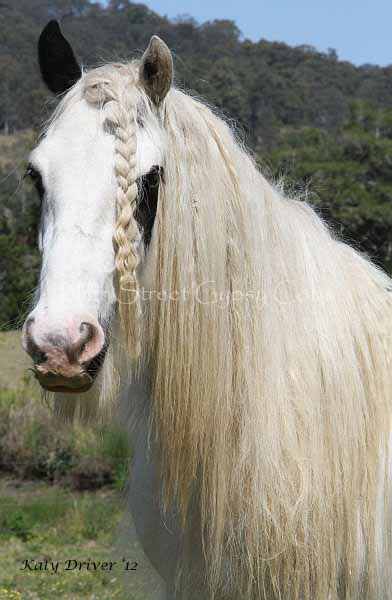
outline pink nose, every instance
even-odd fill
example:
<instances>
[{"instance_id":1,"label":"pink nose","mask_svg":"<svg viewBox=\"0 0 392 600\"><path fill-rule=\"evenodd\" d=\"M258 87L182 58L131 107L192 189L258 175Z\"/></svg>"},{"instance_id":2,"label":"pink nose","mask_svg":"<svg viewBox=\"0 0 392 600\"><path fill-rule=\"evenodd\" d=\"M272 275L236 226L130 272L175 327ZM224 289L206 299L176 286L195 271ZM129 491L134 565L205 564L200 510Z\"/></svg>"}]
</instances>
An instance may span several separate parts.
<instances>
[{"instance_id":1,"label":"pink nose","mask_svg":"<svg viewBox=\"0 0 392 600\"><path fill-rule=\"evenodd\" d=\"M96 321L92 320L73 323L62 332L45 332L41 324L36 322L35 317L31 317L26 320L23 330L22 341L25 351L30 355L34 362L35 375L43 387L52 391L85 391L91 386L104 355L105 343L105 336L102 328Z\"/></svg>"}]
</instances>

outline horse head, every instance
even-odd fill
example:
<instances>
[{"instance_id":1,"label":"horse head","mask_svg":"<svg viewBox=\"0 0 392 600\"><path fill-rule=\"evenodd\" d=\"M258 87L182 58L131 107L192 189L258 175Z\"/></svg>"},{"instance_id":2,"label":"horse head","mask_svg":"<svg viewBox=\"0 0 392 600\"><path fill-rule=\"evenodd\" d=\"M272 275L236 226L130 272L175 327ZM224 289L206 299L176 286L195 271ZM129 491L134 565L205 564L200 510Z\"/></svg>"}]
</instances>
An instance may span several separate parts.
<instances>
[{"instance_id":1,"label":"horse head","mask_svg":"<svg viewBox=\"0 0 392 600\"><path fill-rule=\"evenodd\" d=\"M42 256L42 265L36 303L24 324L22 338L24 348L34 361L34 371L41 385L49 391L79 393L90 389L105 357L117 304L121 303L119 312L127 314L129 319L137 318L136 277L145 264L146 248L151 243L157 200L157 190L161 176L165 150L161 124L165 97L172 83L173 69L171 54L164 42L154 35L141 60L125 65L118 64L83 73L68 42L63 36L56 21L51 21L42 31L38 46L41 75L50 91L63 97L38 145L30 155L27 175L33 179L42 202L39 246ZM129 343L137 355L138 342L135 336ZM135 329L131 322L129 330Z\"/></svg>"}]
</instances>

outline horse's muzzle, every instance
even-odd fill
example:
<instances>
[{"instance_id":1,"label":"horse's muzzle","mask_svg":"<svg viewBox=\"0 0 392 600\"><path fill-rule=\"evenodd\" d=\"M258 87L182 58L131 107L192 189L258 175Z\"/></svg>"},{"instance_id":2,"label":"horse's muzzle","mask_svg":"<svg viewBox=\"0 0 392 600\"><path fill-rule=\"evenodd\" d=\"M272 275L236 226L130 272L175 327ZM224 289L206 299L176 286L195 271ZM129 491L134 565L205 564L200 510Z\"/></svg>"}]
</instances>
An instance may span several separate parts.
<instances>
[{"instance_id":1,"label":"horse's muzzle","mask_svg":"<svg viewBox=\"0 0 392 600\"><path fill-rule=\"evenodd\" d=\"M42 331L37 325L34 317L29 317L24 326L22 340L24 348L34 361L33 371L37 380L43 388L51 392L72 393L80 394L90 389L103 362L105 357L107 346L105 333L99 323L91 319L80 323L77 327L68 325L63 333L53 332L47 333Z\"/></svg>"}]
</instances>

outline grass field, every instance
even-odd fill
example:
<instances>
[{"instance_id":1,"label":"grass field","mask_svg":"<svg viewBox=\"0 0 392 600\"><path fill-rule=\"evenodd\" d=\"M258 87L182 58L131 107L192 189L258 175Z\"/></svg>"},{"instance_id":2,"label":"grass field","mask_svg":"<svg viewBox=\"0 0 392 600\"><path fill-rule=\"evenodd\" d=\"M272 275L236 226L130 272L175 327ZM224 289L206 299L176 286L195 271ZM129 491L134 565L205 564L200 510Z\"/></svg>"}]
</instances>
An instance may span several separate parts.
<instances>
[{"instance_id":1,"label":"grass field","mask_svg":"<svg viewBox=\"0 0 392 600\"><path fill-rule=\"evenodd\" d=\"M0 390L14 390L20 388L25 378L29 376L28 368L31 366L28 356L24 353L21 347L20 335L20 331L10 331L0 332ZM31 383L31 393L38 396L39 392L37 384Z\"/></svg>"},{"instance_id":2,"label":"grass field","mask_svg":"<svg viewBox=\"0 0 392 600\"><path fill-rule=\"evenodd\" d=\"M110 555L110 535L116 527L119 514L119 502L117 497L111 492L76 495L56 487L34 483L26 484L3 480L0 489L0 599L50 599L57 597L66 599L91 598L125 598L118 577L114 574L68 571L60 571L54 574L47 571L29 571L21 570L25 560L39 561L46 560L107 560Z\"/></svg>"},{"instance_id":3,"label":"grass field","mask_svg":"<svg viewBox=\"0 0 392 600\"><path fill-rule=\"evenodd\" d=\"M112 545L123 512L121 496L111 488L104 488L97 492L76 493L58 486L51 486L38 482L20 482L4 478L0 481L0 600L22 599L27 600L51 600L55 598L66 600L126 600L158 600L160 596L160 584L139 547L131 527L126 530L127 543L120 551ZM110 568L110 561L116 561L110 570L91 570L94 562L109 563L105 567ZM26 560L30 567L47 565L47 570L25 570ZM52 563L58 563L57 572L53 572ZM81 562L85 563L80 570L76 568ZM130 570L125 572L126 560ZM127 592L123 591L125 582Z\"/></svg>"},{"instance_id":4,"label":"grass field","mask_svg":"<svg viewBox=\"0 0 392 600\"><path fill-rule=\"evenodd\" d=\"M90 428L62 428L51 418L50 413L40 401L39 389L28 374L28 363L19 347L20 332L2 332L0 336L0 465L4 469L0 473L0 600L80 600L161 600L161 584L139 546L127 512L124 508L122 488L126 479L130 450L122 432L109 424L102 429ZM49 570L21 570L27 560L30 567L59 562L56 573ZM117 561L110 570L90 570L96 562ZM86 480L98 489L80 492L77 488ZM118 541L121 520L121 547L113 545L114 540ZM126 572L123 558L129 561L130 570ZM80 571L71 567L84 561ZM79 561L67 564L66 560Z\"/></svg>"}]
</instances>

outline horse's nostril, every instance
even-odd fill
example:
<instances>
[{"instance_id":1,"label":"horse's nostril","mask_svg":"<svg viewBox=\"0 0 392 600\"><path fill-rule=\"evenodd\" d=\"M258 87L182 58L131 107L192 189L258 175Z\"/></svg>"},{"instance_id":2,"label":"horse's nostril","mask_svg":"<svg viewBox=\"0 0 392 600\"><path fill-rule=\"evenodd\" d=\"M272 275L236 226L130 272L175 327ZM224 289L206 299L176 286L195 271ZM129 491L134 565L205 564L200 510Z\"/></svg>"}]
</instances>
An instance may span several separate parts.
<instances>
[{"instance_id":1,"label":"horse's nostril","mask_svg":"<svg viewBox=\"0 0 392 600\"><path fill-rule=\"evenodd\" d=\"M101 351L104 341L104 337L103 332L98 324L91 323L84 320L79 326L79 337L74 343L66 347L65 351L67 354L70 362L79 362L84 364L89 362L93 357Z\"/></svg>"},{"instance_id":2,"label":"horse's nostril","mask_svg":"<svg viewBox=\"0 0 392 600\"><path fill-rule=\"evenodd\" d=\"M92 339L94 335L94 326L91 324L86 322L82 322L80 326L79 330L81 334L82 347L82 351L84 348L86 343Z\"/></svg>"},{"instance_id":3,"label":"horse's nostril","mask_svg":"<svg viewBox=\"0 0 392 600\"><path fill-rule=\"evenodd\" d=\"M33 325L35 320L34 317L30 317L26 320L24 328L25 330L25 335L28 337L32 336L31 335L30 331L32 326Z\"/></svg>"},{"instance_id":4,"label":"horse's nostril","mask_svg":"<svg viewBox=\"0 0 392 600\"><path fill-rule=\"evenodd\" d=\"M42 364L46 362L47 360L47 354L37 349L33 354L32 358L33 357L35 364Z\"/></svg>"},{"instance_id":5,"label":"horse's nostril","mask_svg":"<svg viewBox=\"0 0 392 600\"><path fill-rule=\"evenodd\" d=\"M80 357L85 351L89 342L91 342L96 334L95 326L87 322L82 322L79 329L80 333L80 338L78 342L78 351Z\"/></svg>"},{"instance_id":6,"label":"horse's nostril","mask_svg":"<svg viewBox=\"0 0 392 600\"><path fill-rule=\"evenodd\" d=\"M35 317L29 317L26 321L24 329L23 338L23 345L26 351L33 359L35 364L41 364L47 362L47 355L37 344L33 336L32 327L35 321Z\"/></svg>"}]
</instances>

